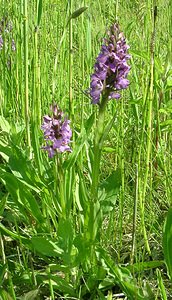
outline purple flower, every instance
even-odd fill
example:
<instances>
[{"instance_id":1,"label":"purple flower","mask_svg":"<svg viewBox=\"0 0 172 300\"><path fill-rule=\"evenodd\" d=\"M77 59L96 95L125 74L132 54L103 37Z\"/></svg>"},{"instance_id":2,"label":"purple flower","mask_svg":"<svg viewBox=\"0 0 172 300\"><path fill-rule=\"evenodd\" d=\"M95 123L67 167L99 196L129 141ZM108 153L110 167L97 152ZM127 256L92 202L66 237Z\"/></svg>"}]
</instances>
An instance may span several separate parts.
<instances>
[{"instance_id":1,"label":"purple flower","mask_svg":"<svg viewBox=\"0 0 172 300\"><path fill-rule=\"evenodd\" d=\"M51 158L58 152L62 153L63 152L67 151L71 152L71 149L68 144L71 142L72 132L70 126L69 127L70 122L64 115L62 111L59 109L57 105L53 105L52 104L51 109L53 113L51 117L49 115L45 115L43 118L43 123L41 127L44 133L44 137L46 142L46 146L44 146L41 148L47 151L48 151L49 157Z\"/></svg>"},{"instance_id":2,"label":"purple flower","mask_svg":"<svg viewBox=\"0 0 172 300\"><path fill-rule=\"evenodd\" d=\"M94 67L94 74L91 75L90 94L93 104L97 104L100 103L100 95L104 94L110 99L116 99L120 98L119 90L126 89L129 85L129 80L126 78L129 72L130 68L131 67L127 64L127 60L130 59L130 55L128 53L129 46L127 45L124 37L122 32L120 32L119 25L115 23L111 28L108 34L108 38L104 40L104 44L102 45L100 54L98 55L96 63Z\"/></svg>"}]
</instances>

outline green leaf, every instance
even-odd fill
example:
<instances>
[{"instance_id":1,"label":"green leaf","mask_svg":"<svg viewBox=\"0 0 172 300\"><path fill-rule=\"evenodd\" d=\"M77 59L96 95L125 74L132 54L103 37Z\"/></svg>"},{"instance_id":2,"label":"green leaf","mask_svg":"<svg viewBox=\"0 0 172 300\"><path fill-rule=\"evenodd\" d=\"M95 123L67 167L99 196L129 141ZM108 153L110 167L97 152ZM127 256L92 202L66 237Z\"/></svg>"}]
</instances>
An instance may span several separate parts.
<instances>
[{"instance_id":1,"label":"green leaf","mask_svg":"<svg viewBox=\"0 0 172 300\"><path fill-rule=\"evenodd\" d=\"M0 215L1 217L4 211L5 207L9 194L7 194L3 196L0 202Z\"/></svg>"},{"instance_id":2,"label":"green leaf","mask_svg":"<svg viewBox=\"0 0 172 300\"><path fill-rule=\"evenodd\" d=\"M90 241L95 241L98 233L101 227L101 223L103 218L102 213L101 207L100 206L100 202L98 201L95 202L91 201L90 202L87 208L87 214L86 212L85 216L84 225L86 229L87 227L87 239Z\"/></svg>"},{"instance_id":3,"label":"green leaf","mask_svg":"<svg viewBox=\"0 0 172 300\"><path fill-rule=\"evenodd\" d=\"M72 285L70 284L64 279L63 278L56 275L48 275L49 279L45 281L44 282L49 284L49 280L51 280L51 283L54 289L58 289L57 290L66 294L70 297L67 298L74 297L76 297L76 294L74 289Z\"/></svg>"},{"instance_id":4,"label":"green leaf","mask_svg":"<svg viewBox=\"0 0 172 300\"><path fill-rule=\"evenodd\" d=\"M67 266L63 264L62 265L60 260L58 265L56 261L54 264L49 264L47 268L46 269L46 273L53 273L57 272L56 273L60 272L61 274L70 273L71 267L69 266Z\"/></svg>"},{"instance_id":5,"label":"green leaf","mask_svg":"<svg viewBox=\"0 0 172 300\"><path fill-rule=\"evenodd\" d=\"M9 159L9 166L14 175L21 181L36 192L39 193L40 191L40 189L38 188L39 184L42 188L42 181L40 184L40 181L36 173L36 172L31 163L25 155L23 155L22 150L17 147L13 147L13 152Z\"/></svg>"},{"instance_id":6,"label":"green leaf","mask_svg":"<svg viewBox=\"0 0 172 300\"><path fill-rule=\"evenodd\" d=\"M109 276L105 278L99 285L99 289L106 290L110 289L110 288L114 287L114 279L109 277Z\"/></svg>"},{"instance_id":7,"label":"green leaf","mask_svg":"<svg viewBox=\"0 0 172 300\"><path fill-rule=\"evenodd\" d=\"M112 191L113 191L115 194L117 190L118 191L121 185L121 171L122 170L118 169L115 171L103 181L100 185L100 189L103 189L108 193Z\"/></svg>"},{"instance_id":8,"label":"green leaf","mask_svg":"<svg viewBox=\"0 0 172 300\"><path fill-rule=\"evenodd\" d=\"M84 223L83 214L86 213L87 208L88 204L88 199L87 190L83 176L78 167L78 171L79 175L77 173L76 177L75 194L75 199L77 207L77 208L79 211L79 217L82 221L83 225Z\"/></svg>"},{"instance_id":9,"label":"green leaf","mask_svg":"<svg viewBox=\"0 0 172 300\"><path fill-rule=\"evenodd\" d=\"M22 296L18 297L19 300L30 300L39 299L37 298L39 291L39 289L35 289L37 290L33 290L26 293Z\"/></svg>"},{"instance_id":10,"label":"green leaf","mask_svg":"<svg viewBox=\"0 0 172 300\"><path fill-rule=\"evenodd\" d=\"M5 264L1 266L0 267L0 282L2 285L5 275L5 273L6 275L8 270L8 266L9 265Z\"/></svg>"},{"instance_id":11,"label":"green leaf","mask_svg":"<svg viewBox=\"0 0 172 300\"><path fill-rule=\"evenodd\" d=\"M134 56L137 57L144 59L145 59L148 63L150 59L148 53L149 52L144 51L130 50L131 55L134 57Z\"/></svg>"},{"instance_id":12,"label":"green leaf","mask_svg":"<svg viewBox=\"0 0 172 300\"><path fill-rule=\"evenodd\" d=\"M0 140L0 154L7 163L9 160L9 158L12 154L11 147L9 147L7 143L3 140L4 141Z\"/></svg>"},{"instance_id":13,"label":"green leaf","mask_svg":"<svg viewBox=\"0 0 172 300\"><path fill-rule=\"evenodd\" d=\"M72 204L73 188L75 181L75 176L74 169L70 168L69 170L65 170L64 177L65 175L65 198L67 199L66 204L66 208L65 208L67 215L69 215L71 211Z\"/></svg>"},{"instance_id":14,"label":"green leaf","mask_svg":"<svg viewBox=\"0 0 172 300\"><path fill-rule=\"evenodd\" d=\"M105 127L103 133L103 134L100 140L100 148L103 148L104 141L106 140L111 129L114 124L114 121L116 117L116 113L113 117L108 123Z\"/></svg>"},{"instance_id":15,"label":"green leaf","mask_svg":"<svg viewBox=\"0 0 172 300\"><path fill-rule=\"evenodd\" d=\"M20 211L27 219L25 208L23 204L20 199L19 192L19 188L17 179L15 178L13 174L7 172L6 169L0 168L0 176L1 180L5 186L12 198L15 202L20 210Z\"/></svg>"},{"instance_id":16,"label":"green leaf","mask_svg":"<svg viewBox=\"0 0 172 300\"><path fill-rule=\"evenodd\" d=\"M10 125L3 116L0 115L0 127L2 131L9 134L11 130L11 126Z\"/></svg>"},{"instance_id":17,"label":"green leaf","mask_svg":"<svg viewBox=\"0 0 172 300\"><path fill-rule=\"evenodd\" d=\"M167 80L167 87L171 87L172 89L172 77L168 77Z\"/></svg>"},{"instance_id":18,"label":"green leaf","mask_svg":"<svg viewBox=\"0 0 172 300\"><path fill-rule=\"evenodd\" d=\"M61 249L63 249L63 257L64 261L66 264L70 264L70 255L72 250L73 242L73 230L72 225L70 219L65 219L67 220L61 219L59 223L58 232L58 244Z\"/></svg>"},{"instance_id":19,"label":"green leaf","mask_svg":"<svg viewBox=\"0 0 172 300\"><path fill-rule=\"evenodd\" d=\"M35 236L31 238L31 242L35 250L39 253L46 256L51 257L58 257L62 255L63 251L63 250L58 247L56 243L50 239L46 237Z\"/></svg>"},{"instance_id":20,"label":"green leaf","mask_svg":"<svg viewBox=\"0 0 172 300\"><path fill-rule=\"evenodd\" d=\"M10 296L9 292L8 294L5 290L0 290L0 300L12 300L14 299Z\"/></svg>"},{"instance_id":21,"label":"green leaf","mask_svg":"<svg viewBox=\"0 0 172 300\"><path fill-rule=\"evenodd\" d=\"M105 299L110 300L107 298L108 296L107 297L103 294L105 293L103 293L99 290L97 290L98 296L99 296L99 300L107 300Z\"/></svg>"},{"instance_id":22,"label":"green leaf","mask_svg":"<svg viewBox=\"0 0 172 300\"><path fill-rule=\"evenodd\" d=\"M18 240L24 244L28 246L30 245L30 243L29 239L28 239L20 234L17 233L13 231L11 231L5 227L5 226L0 223L0 231L4 233L8 236L9 236L14 240Z\"/></svg>"},{"instance_id":23,"label":"green leaf","mask_svg":"<svg viewBox=\"0 0 172 300\"><path fill-rule=\"evenodd\" d=\"M81 234L77 234L75 240L74 239L74 244L78 250L78 254L76 259L78 264L78 265L82 262L86 262L86 259L89 254L89 244L82 234L80 233Z\"/></svg>"},{"instance_id":24,"label":"green leaf","mask_svg":"<svg viewBox=\"0 0 172 300\"><path fill-rule=\"evenodd\" d=\"M160 291L161 297L162 300L167 300L167 296L164 284L162 278L161 273L159 269L156 270L157 276L158 286Z\"/></svg>"},{"instance_id":25,"label":"green leaf","mask_svg":"<svg viewBox=\"0 0 172 300\"><path fill-rule=\"evenodd\" d=\"M156 298L155 297L149 285L144 287L145 288L139 288L137 285L130 272L126 267L122 267L115 264L111 258L102 248L98 248L98 253L99 251L100 257L104 260L104 264L107 266L107 270L110 275L114 278L116 284L118 284L123 292L127 295L128 299L132 300L134 299L141 300L145 300L145 299L149 300L153 300Z\"/></svg>"},{"instance_id":26,"label":"green leaf","mask_svg":"<svg viewBox=\"0 0 172 300\"><path fill-rule=\"evenodd\" d=\"M31 162L28 158L19 147L9 144L9 145L0 141L0 152L1 154L8 163L9 167L14 175L16 177L26 185L37 193L40 193L40 187L42 190L42 188L44 184L43 183L38 176L36 171L33 167Z\"/></svg>"},{"instance_id":27,"label":"green leaf","mask_svg":"<svg viewBox=\"0 0 172 300\"><path fill-rule=\"evenodd\" d=\"M121 171L122 170L118 169L115 171L100 184L99 189L99 200L104 213L107 213L113 210L116 203L117 196L119 192L121 184Z\"/></svg>"},{"instance_id":28,"label":"green leaf","mask_svg":"<svg viewBox=\"0 0 172 300\"><path fill-rule=\"evenodd\" d=\"M147 262L142 262L136 263L132 265L127 266L127 269L131 271L132 273L139 272L140 272L151 269L163 266L164 262L165 261L151 261Z\"/></svg>"},{"instance_id":29,"label":"green leaf","mask_svg":"<svg viewBox=\"0 0 172 300\"><path fill-rule=\"evenodd\" d=\"M37 202L35 198L32 194L26 187L26 186L17 179L13 174L9 173L4 169L1 166L0 171L0 176L6 186L6 187L8 191L11 195L13 199L16 203L23 213L25 213L25 210L28 210L31 215L38 220L39 223L44 223L44 219L42 215L42 213Z\"/></svg>"},{"instance_id":30,"label":"green leaf","mask_svg":"<svg viewBox=\"0 0 172 300\"><path fill-rule=\"evenodd\" d=\"M168 274L169 277L172 281L172 208L170 208L167 215L164 227L163 234L163 246L165 262L167 266Z\"/></svg>"},{"instance_id":31,"label":"green leaf","mask_svg":"<svg viewBox=\"0 0 172 300\"><path fill-rule=\"evenodd\" d=\"M37 26L41 25L40 24L40 22L42 14L42 0L39 0L38 5L37 18Z\"/></svg>"},{"instance_id":32,"label":"green leaf","mask_svg":"<svg viewBox=\"0 0 172 300\"><path fill-rule=\"evenodd\" d=\"M116 149L111 147L103 147L103 152L109 153L113 153L116 152Z\"/></svg>"},{"instance_id":33,"label":"green leaf","mask_svg":"<svg viewBox=\"0 0 172 300\"><path fill-rule=\"evenodd\" d=\"M69 157L68 160L65 161L63 165L63 168L67 169L72 167L75 163L79 154L81 151L86 141L87 141L91 130L95 119L95 117L94 112L89 118L86 123L85 126L85 128L83 128L79 136L76 141L75 148Z\"/></svg>"},{"instance_id":34,"label":"green leaf","mask_svg":"<svg viewBox=\"0 0 172 300\"><path fill-rule=\"evenodd\" d=\"M172 119L168 119L170 120L167 120L163 122L160 123L160 126L163 128L168 126L172 126Z\"/></svg>"}]
</instances>

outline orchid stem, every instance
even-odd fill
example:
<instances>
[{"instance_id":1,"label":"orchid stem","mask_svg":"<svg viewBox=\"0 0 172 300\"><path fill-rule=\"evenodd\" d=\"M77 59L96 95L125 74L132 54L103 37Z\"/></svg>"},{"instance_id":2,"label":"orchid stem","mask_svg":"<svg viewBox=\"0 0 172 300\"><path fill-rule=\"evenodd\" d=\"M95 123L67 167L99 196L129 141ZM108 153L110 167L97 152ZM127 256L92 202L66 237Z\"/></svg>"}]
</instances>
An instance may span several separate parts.
<instances>
[{"instance_id":1,"label":"orchid stem","mask_svg":"<svg viewBox=\"0 0 172 300\"><path fill-rule=\"evenodd\" d=\"M94 161L92 173L92 182L91 191L92 201L95 202L97 201L98 195L98 185L99 179L100 161L101 157L102 145L101 140L103 135L104 129L105 110L106 106L108 100L107 97L104 97L99 107L99 112L96 127L95 132L94 151Z\"/></svg>"}]
</instances>

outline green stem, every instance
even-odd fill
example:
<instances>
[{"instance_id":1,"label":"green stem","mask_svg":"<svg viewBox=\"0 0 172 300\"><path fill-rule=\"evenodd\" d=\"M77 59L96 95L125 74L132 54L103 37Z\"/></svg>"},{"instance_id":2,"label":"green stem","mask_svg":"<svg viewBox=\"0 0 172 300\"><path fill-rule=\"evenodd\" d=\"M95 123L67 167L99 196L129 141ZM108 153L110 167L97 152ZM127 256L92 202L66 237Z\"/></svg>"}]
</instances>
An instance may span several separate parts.
<instances>
[{"instance_id":1,"label":"green stem","mask_svg":"<svg viewBox=\"0 0 172 300\"><path fill-rule=\"evenodd\" d=\"M69 23L69 116L72 121L73 119L74 112L73 101L73 92L72 88L73 74L73 40L72 23L72 18ZM72 12L72 0L70 0L70 5L69 9L70 11L70 15Z\"/></svg>"},{"instance_id":2,"label":"green stem","mask_svg":"<svg viewBox=\"0 0 172 300\"><path fill-rule=\"evenodd\" d=\"M119 245L119 253L120 253L122 246L123 227L123 216L124 202L125 184L124 164L124 102L122 97L121 102L121 106L120 125L120 142L119 153L120 159L121 177L121 189L120 193L119 210L119 236L120 240Z\"/></svg>"},{"instance_id":3,"label":"green stem","mask_svg":"<svg viewBox=\"0 0 172 300\"><path fill-rule=\"evenodd\" d=\"M66 204L65 200L64 185L64 176L62 166L62 161L57 155L56 160L56 175L55 177L58 182L55 182L55 190L57 197L58 198L59 198L60 203L61 211L61 215L63 219L66 219ZM59 197L58 196L59 194Z\"/></svg>"},{"instance_id":4,"label":"green stem","mask_svg":"<svg viewBox=\"0 0 172 300\"><path fill-rule=\"evenodd\" d=\"M119 6L119 2L120 1L116 0L116 20L118 20L118 14Z\"/></svg>"},{"instance_id":5,"label":"green stem","mask_svg":"<svg viewBox=\"0 0 172 300\"><path fill-rule=\"evenodd\" d=\"M34 75L34 84L33 88L34 90L34 94L33 109L34 115L33 117L35 122L40 129L41 123L41 107L40 90L40 68L38 54L38 29L39 28L35 29L34 42L34 51L35 49L34 56L34 67L33 71Z\"/></svg>"},{"instance_id":6,"label":"green stem","mask_svg":"<svg viewBox=\"0 0 172 300\"><path fill-rule=\"evenodd\" d=\"M148 111L147 118L148 116L147 131L147 139L146 160L146 168L144 176L143 191L143 193L141 199L141 219L143 231L144 238L146 246L147 252L148 250L149 255L151 255L151 252L149 244L146 230L144 217L145 207L145 203L146 193L149 175L151 170L150 165L152 145L152 119L153 109L154 89L154 47L155 31L156 11L156 7L154 7L153 28L152 36L151 41L151 51L150 72L150 95L148 105ZM150 176L150 183L152 180L152 176Z\"/></svg>"},{"instance_id":7,"label":"green stem","mask_svg":"<svg viewBox=\"0 0 172 300\"><path fill-rule=\"evenodd\" d=\"M34 50L33 63L33 67L32 94L32 108L31 123L32 145L34 152L35 158L39 171L41 175L43 170L42 156L40 150L39 139L39 135L38 131L41 126L41 109L40 88L40 66L38 52L38 36L39 26L35 27L34 38ZM39 1L37 0L36 6L37 10L38 11L38 5ZM37 11L37 15L39 14L38 13Z\"/></svg>"},{"instance_id":8,"label":"green stem","mask_svg":"<svg viewBox=\"0 0 172 300\"><path fill-rule=\"evenodd\" d=\"M95 131L94 151L94 161L92 173L92 182L91 191L92 201L95 202L97 201L98 191L99 173L100 166L101 152L102 148L102 144L101 140L103 135L104 130L104 126L105 110L106 104L108 100L107 97L104 97L99 107L99 112L96 126Z\"/></svg>"},{"instance_id":9,"label":"green stem","mask_svg":"<svg viewBox=\"0 0 172 300\"><path fill-rule=\"evenodd\" d=\"M134 200L133 215L133 221L132 238L132 243L131 260L131 264L135 263L134 262L134 258L136 246L136 234L137 218L137 213L138 197L138 166L136 163L136 167L135 184L135 196Z\"/></svg>"},{"instance_id":10,"label":"green stem","mask_svg":"<svg viewBox=\"0 0 172 300\"><path fill-rule=\"evenodd\" d=\"M80 53L81 57L81 69L82 77L82 81L84 84L84 79L85 67L84 62L85 64L84 57L85 53L84 52L84 41L85 43L84 38L84 14L82 14L81 23L82 32L81 33L81 55ZM83 110L84 104L84 93L82 93L81 104L81 127L83 127L84 121L84 108ZM85 1L83 1L82 6L85 6Z\"/></svg>"},{"instance_id":11,"label":"green stem","mask_svg":"<svg viewBox=\"0 0 172 300\"><path fill-rule=\"evenodd\" d=\"M49 284L50 291L51 297L52 300L55 300L54 295L54 291L52 282L51 278L49 278ZM51 270L48 266L47 274L48 272L49 277L51 276Z\"/></svg>"},{"instance_id":12,"label":"green stem","mask_svg":"<svg viewBox=\"0 0 172 300\"><path fill-rule=\"evenodd\" d=\"M27 4L27 0L24 0L23 4L24 22L24 58L25 78L25 117L26 131L27 143L30 150L31 145L30 138L30 130L29 125L30 121L29 112L29 108L28 91L28 19Z\"/></svg>"}]
</instances>

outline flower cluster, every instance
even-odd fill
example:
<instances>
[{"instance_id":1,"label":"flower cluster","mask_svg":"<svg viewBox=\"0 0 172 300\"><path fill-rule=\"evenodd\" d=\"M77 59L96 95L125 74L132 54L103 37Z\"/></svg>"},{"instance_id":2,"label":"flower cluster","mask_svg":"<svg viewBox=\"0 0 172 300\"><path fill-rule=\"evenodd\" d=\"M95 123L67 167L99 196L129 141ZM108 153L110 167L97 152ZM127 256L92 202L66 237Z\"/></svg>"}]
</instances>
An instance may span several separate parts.
<instances>
[{"instance_id":1,"label":"flower cluster","mask_svg":"<svg viewBox=\"0 0 172 300\"><path fill-rule=\"evenodd\" d=\"M65 117L63 113L56 104L51 106L52 113L53 113L51 118L48 114L43 117L43 123L41 127L44 133L44 137L46 141L46 146L45 146L41 148L47 151L48 151L49 157L51 158L58 152L62 152L60 153L67 151L71 152L71 149L68 144L72 141L71 140L72 132L69 125L70 121Z\"/></svg>"},{"instance_id":2,"label":"flower cluster","mask_svg":"<svg viewBox=\"0 0 172 300\"><path fill-rule=\"evenodd\" d=\"M3 32L5 36L6 35L8 41L9 39L9 35L10 37L11 43L11 47L12 51L15 51L16 49L16 47L14 39L11 39L12 25L11 21L7 21L7 18L3 18L0 22L0 50L4 49L3 48L4 43L3 36Z\"/></svg>"},{"instance_id":3,"label":"flower cluster","mask_svg":"<svg viewBox=\"0 0 172 300\"><path fill-rule=\"evenodd\" d=\"M120 98L119 90L127 88L129 84L129 80L126 78L129 72L130 68L127 63L127 60L130 59L130 55L128 53L129 46L126 43L125 37L121 31L120 33L119 25L115 23L110 29L108 33L108 38L104 39L104 44L102 45L100 54L98 55L96 63L94 67L94 73L91 77L90 94L93 104L97 104L100 102L100 98L101 94L105 93L109 99L116 99Z\"/></svg>"}]
</instances>

